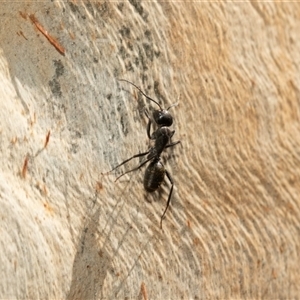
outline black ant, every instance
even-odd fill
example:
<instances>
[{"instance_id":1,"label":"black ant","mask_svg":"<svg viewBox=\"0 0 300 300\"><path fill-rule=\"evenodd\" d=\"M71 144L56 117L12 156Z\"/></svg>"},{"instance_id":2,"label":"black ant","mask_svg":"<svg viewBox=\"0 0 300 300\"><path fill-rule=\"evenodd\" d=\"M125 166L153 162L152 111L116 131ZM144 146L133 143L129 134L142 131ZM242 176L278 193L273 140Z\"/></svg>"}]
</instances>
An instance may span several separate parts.
<instances>
[{"instance_id":1,"label":"black ant","mask_svg":"<svg viewBox=\"0 0 300 300\"><path fill-rule=\"evenodd\" d=\"M117 177L115 181L116 181L123 176L128 173L138 170L148 162L151 161L145 172L144 179L144 186L145 190L149 192L153 192L157 190L160 186L163 181L166 174L171 184L171 188L169 194L167 202L166 207L161 217L160 228L162 228L162 221L166 213L169 206L173 189L174 183L170 174L165 168L161 161L160 156L164 149L174 146L181 142L179 141L171 143L171 139L175 132L175 130L171 130L167 127L172 125L173 119L168 110L171 106L167 110L163 109L156 101L146 95L142 90L132 83L124 79L120 79L120 81L125 81L130 83L134 86L148 99L154 102L159 106L160 110L155 110L153 113L153 117L155 121L160 127L150 135L151 120L147 112L146 115L149 120L147 128L147 134L149 138L155 140L155 145L146 152L135 155L124 161L120 164L115 167L110 171L105 174L112 172L124 164L137 157L141 157L147 155L147 159L137 167L124 173Z\"/></svg>"}]
</instances>

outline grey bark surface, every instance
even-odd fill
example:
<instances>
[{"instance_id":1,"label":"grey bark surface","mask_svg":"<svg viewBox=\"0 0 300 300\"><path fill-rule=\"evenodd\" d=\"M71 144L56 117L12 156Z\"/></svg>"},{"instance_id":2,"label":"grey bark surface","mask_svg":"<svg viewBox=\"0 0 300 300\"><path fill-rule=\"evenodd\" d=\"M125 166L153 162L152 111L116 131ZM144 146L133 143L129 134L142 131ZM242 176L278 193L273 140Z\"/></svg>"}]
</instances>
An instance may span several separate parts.
<instances>
[{"instance_id":1,"label":"grey bark surface","mask_svg":"<svg viewBox=\"0 0 300 300\"><path fill-rule=\"evenodd\" d=\"M0 299L228 299L237 298L290 299L299 297L300 209L300 125L300 7L295 3L203 3L141 2L131 0L127 2L0 2L0 148L1 152L0 191L0 250ZM115 183L117 175L138 165L139 159L134 160L108 175L101 175L131 156L145 151L153 144L147 139L145 109L150 111L158 107L141 96L135 88L117 78L131 80L166 108L179 100L179 105L170 109L174 119L174 141L181 140L181 144L165 150L163 160L175 183L171 204L160 231L159 224L171 186L166 180L157 192L150 194L143 190L143 176L145 169L128 174ZM54 45L65 48L65 56Z\"/></svg>"}]
</instances>

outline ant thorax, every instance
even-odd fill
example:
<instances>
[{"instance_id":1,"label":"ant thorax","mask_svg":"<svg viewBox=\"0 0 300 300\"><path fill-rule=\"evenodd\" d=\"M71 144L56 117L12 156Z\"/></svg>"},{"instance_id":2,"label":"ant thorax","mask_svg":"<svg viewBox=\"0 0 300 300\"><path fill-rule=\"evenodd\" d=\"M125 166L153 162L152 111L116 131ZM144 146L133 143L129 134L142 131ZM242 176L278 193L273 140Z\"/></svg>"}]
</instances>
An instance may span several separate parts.
<instances>
[{"instance_id":1,"label":"ant thorax","mask_svg":"<svg viewBox=\"0 0 300 300\"><path fill-rule=\"evenodd\" d=\"M162 148L164 149L167 144L169 144L170 141L175 132L175 130L171 130L167 127L163 126L165 127L159 127L152 135L153 139L155 139L155 147L158 148Z\"/></svg>"},{"instance_id":2,"label":"ant thorax","mask_svg":"<svg viewBox=\"0 0 300 300\"><path fill-rule=\"evenodd\" d=\"M152 135L152 139L156 141L155 142L154 146L150 149L150 153L148 154L148 158L153 157L159 157L165 148L170 144L172 136L174 135L175 131L176 130L171 130L167 127L163 126L165 127L160 127L155 131L154 131Z\"/></svg>"}]
</instances>

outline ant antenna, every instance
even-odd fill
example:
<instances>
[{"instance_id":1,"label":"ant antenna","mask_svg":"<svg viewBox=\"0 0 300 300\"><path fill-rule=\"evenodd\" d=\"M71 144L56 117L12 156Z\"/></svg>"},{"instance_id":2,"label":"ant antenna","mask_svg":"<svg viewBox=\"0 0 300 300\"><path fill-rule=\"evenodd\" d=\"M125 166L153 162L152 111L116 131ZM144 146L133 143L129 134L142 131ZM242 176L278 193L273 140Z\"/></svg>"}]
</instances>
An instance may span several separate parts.
<instances>
[{"instance_id":1,"label":"ant antenna","mask_svg":"<svg viewBox=\"0 0 300 300\"><path fill-rule=\"evenodd\" d=\"M167 111L171 108L178 105L180 103L178 102L177 102L173 104L166 109Z\"/></svg>"},{"instance_id":2,"label":"ant antenna","mask_svg":"<svg viewBox=\"0 0 300 300\"><path fill-rule=\"evenodd\" d=\"M166 109L167 111L171 108L178 105L179 103L180 96L179 94L178 101L170 106Z\"/></svg>"},{"instance_id":3,"label":"ant antenna","mask_svg":"<svg viewBox=\"0 0 300 300\"><path fill-rule=\"evenodd\" d=\"M119 81L123 81L129 83L139 90L142 94L143 95L149 100L157 104L161 110L163 110L160 104L156 101L145 94L138 86L131 82L127 80L123 79L116 79Z\"/></svg>"}]
</instances>

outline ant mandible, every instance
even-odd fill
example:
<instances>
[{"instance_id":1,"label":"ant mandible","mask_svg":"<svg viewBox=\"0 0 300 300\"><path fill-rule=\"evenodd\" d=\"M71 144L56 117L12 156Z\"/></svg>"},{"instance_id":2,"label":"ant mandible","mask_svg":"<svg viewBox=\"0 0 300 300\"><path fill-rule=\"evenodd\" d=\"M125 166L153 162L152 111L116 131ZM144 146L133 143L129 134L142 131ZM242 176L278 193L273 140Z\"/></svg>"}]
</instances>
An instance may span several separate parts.
<instances>
[{"instance_id":1,"label":"ant mandible","mask_svg":"<svg viewBox=\"0 0 300 300\"><path fill-rule=\"evenodd\" d=\"M171 142L171 139L175 132L175 130L170 130L168 127L172 125L174 119L168 111L173 105L167 109L163 109L158 102L148 96L138 87L134 84L124 79L119 79L119 81L124 81L130 83L140 91L145 97L158 105L160 109L153 112L153 118L159 128L150 135L151 127L151 119L146 111L146 115L149 119L147 127L147 134L150 139L155 140L155 144L146 152L137 154L124 161L105 174L108 174L134 158L141 157L147 155L146 160L135 168L125 172L116 178L115 182L124 175L137 170L144 166L147 162L151 161L145 172L144 179L144 187L147 192L154 192L159 188L166 174L170 182L171 186L167 202L166 207L161 217L160 223L160 227L162 230L162 221L166 213L170 203L174 184L173 180L169 172L165 168L161 161L160 156L164 149L177 145L181 141Z\"/></svg>"}]
</instances>

